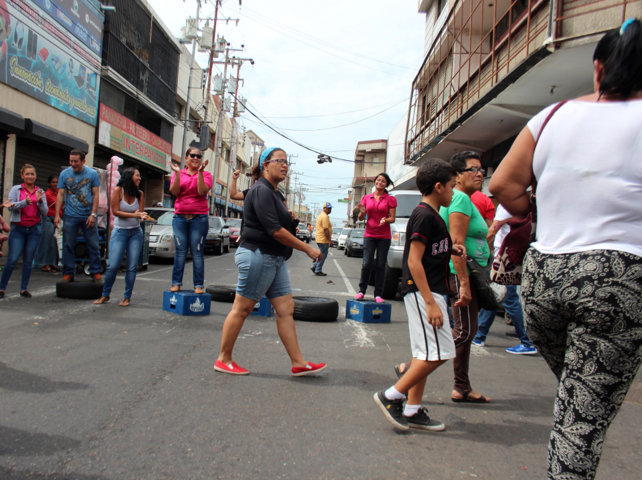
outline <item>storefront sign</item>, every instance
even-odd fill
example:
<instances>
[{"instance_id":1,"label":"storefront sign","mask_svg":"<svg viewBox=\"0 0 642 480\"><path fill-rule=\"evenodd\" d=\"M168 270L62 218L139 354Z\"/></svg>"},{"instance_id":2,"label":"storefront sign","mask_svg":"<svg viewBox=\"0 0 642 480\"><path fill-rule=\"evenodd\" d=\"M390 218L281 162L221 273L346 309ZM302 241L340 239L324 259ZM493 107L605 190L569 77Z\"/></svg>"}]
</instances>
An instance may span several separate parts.
<instances>
[{"instance_id":1,"label":"storefront sign","mask_svg":"<svg viewBox=\"0 0 642 480\"><path fill-rule=\"evenodd\" d=\"M33 0L33 2L39 6L49 14L52 18L93 51L97 55L101 55L104 18L102 12L98 11L95 6L85 0Z\"/></svg>"},{"instance_id":2,"label":"storefront sign","mask_svg":"<svg viewBox=\"0 0 642 480\"><path fill-rule=\"evenodd\" d=\"M168 163L171 159L171 144L129 119L101 103L100 106L98 143L160 169L169 171Z\"/></svg>"},{"instance_id":3,"label":"storefront sign","mask_svg":"<svg viewBox=\"0 0 642 480\"><path fill-rule=\"evenodd\" d=\"M92 125L96 124L98 110L100 55L90 50L67 31L59 26L59 22L36 4L35 0L0 0L0 81Z\"/></svg>"}]
</instances>

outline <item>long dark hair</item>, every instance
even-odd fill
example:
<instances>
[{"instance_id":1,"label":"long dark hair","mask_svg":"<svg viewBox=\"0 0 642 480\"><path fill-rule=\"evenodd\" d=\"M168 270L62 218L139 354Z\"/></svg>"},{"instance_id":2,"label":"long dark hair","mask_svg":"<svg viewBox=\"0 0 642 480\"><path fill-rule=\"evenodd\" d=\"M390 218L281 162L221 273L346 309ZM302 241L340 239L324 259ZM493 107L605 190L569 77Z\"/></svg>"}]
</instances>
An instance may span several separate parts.
<instances>
[{"instance_id":1,"label":"long dark hair","mask_svg":"<svg viewBox=\"0 0 642 480\"><path fill-rule=\"evenodd\" d=\"M128 167L123 171L119 180L117 186L122 188L123 191L129 196L135 198L140 199L141 192L136 185L133 180L133 176L137 169L132 167Z\"/></svg>"},{"instance_id":2,"label":"long dark hair","mask_svg":"<svg viewBox=\"0 0 642 480\"><path fill-rule=\"evenodd\" d=\"M628 99L632 93L642 90L642 35L640 19L629 19L618 29L610 30L599 41L594 51L593 60L597 60L603 64L604 74L599 83L599 94L621 99Z\"/></svg>"}]
</instances>

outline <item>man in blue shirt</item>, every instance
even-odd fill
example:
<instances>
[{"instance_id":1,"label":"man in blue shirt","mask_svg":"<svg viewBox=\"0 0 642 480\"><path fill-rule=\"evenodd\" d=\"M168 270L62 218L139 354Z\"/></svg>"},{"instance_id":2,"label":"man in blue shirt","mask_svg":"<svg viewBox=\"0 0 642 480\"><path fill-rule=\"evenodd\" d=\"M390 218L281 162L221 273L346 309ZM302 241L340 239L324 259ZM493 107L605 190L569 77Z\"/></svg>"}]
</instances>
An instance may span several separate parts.
<instances>
[{"instance_id":1,"label":"man in blue shirt","mask_svg":"<svg viewBox=\"0 0 642 480\"><path fill-rule=\"evenodd\" d=\"M101 267L97 227L96 223L99 198L99 190L100 182L97 172L91 168L85 168L85 153L79 150L72 150L69 155L69 162L70 166L62 171L58 180L58 192L55 209L54 225L58 228L60 221L60 211L64 200L63 227L63 282L70 282L74 280L75 266L75 253L76 239L79 228L81 229L89 252L89 269L94 281L99 282L101 278Z\"/></svg>"}]
</instances>

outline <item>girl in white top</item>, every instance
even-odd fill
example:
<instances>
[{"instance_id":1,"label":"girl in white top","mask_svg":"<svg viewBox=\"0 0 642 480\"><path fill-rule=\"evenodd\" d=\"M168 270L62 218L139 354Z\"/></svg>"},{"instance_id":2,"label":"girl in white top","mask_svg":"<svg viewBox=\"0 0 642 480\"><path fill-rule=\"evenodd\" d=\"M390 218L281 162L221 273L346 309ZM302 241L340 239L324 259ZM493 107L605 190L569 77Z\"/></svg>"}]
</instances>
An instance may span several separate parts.
<instances>
[{"instance_id":1,"label":"girl in white top","mask_svg":"<svg viewBox=\"0 0 642 480\"><path fill-rule=\"evenodd\" d=\"M105 276L102 296L93 303L102 304L109 301L112 287L126 252L127 262L125 276L125 289L123 297L119 305L124 307L129 306L137 271L138 262L143 242L143 235L140 225L140 220L145 220L148 214L143 210L144 206L143 192L139 190L141 176L138 170L134 168L127 168L123 172L116 187L113 191L110 198L110 207L115 218L109 244L109 264Z\"/></svg>"},{"instance_id":2,"label":"girl in white top","mask_svg":"<svg viewBox=\"0 0 642 480\"><path fill-rule=\"evenodd\" d=\"M553 106L537 114L521 132L491 180L490 191L514 215L524 215L530 210L528 189L533 175L537 181L536 198L538 216L536 241L525 257L523 267L522 294L528 334L559 380L554 412L554 424L549 443L548 479L593 479L599 462L605 433L618 410L640 365L642 346L642 181L642 32L639 19L629 19L618 29L608 32L599 42L594 53L594 93L570 101L561 106L543 126Z\"/></svg>"}]
</instances>

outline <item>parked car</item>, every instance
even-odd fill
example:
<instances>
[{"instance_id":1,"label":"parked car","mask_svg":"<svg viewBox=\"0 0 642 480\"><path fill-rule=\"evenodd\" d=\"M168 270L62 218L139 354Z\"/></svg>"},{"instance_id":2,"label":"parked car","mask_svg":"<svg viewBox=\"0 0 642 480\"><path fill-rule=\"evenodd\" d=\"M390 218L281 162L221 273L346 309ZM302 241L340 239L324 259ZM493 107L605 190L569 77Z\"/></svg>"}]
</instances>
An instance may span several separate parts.
<instances>
[{"instance_id":1,"label":"parked car","mask_svg":"<svg viewBox=\"0 0 642 480\"><path fill-rule=\"evenodd\" d=\"M175 251L174 238L172 224L174 213L173 209L170 209L170 211L166 211L156 218L156 223L152 225L149 236L149 255L152 256L167 258L173 258Z\"/></svg>"},{"instance_id":2,"label":"parked car","mask_svg":"<svg viewBox=\"0 0 642 480\"><path fill-rule=\"evenodd\" d=\"M304 241L309 244L311 237L311 225L305 222L300 222L296 229L296 237L303 241Z\"/></svg>"},{"instance_id":3,"label":"parked car","mask_svg":"<svg viewBox=\"0 0 642 480\"><path fill-rule=\"evenodd\" d=\"M349 257L354 256L363 256L363 248L365 228L353 228L350 232L345 242L345 255Z\"/></svg>"},{"instance_id":4,"label":"parked car","mask_svg":"<svg viewBox=\"0 0 642 480\"><path fill-rule=\"evenodd\" d=\"M422 196L420 192L416 190L402 190L396 191L394 190L388 193L397 199L396 218L395 222L391 224L391 245L388 253L386 266L384 276L384 285L382 297L386 299L393 299L396 297L401 274L402 260L406 236L406 227L410 216L415 207L421 202Z\"/></svg>"},{"instance_id":5,"label":"parked car","mask_svg":"<svg viewBox=\"0 0 642 480\"><path fill-rule=\"evenodd\" d=\"M221 217L210 215L208 218L209 227L205 242L204 249L205 252L213 252L218 255L220 255L224 252L229 252L230 246L230 232L223 218Z\"/></svg>"},{"instance_id":6,"label":"parked car","mask_svg":"<svg viewBox=\"0 0 642 480\"><path fill-rule=\"evenodd\" d=\"M174 212L174 208L168 207L148 207L144 209L147 214L154 220L158 220L162 214L169 212Z\"/></svg>"},{"instance_id":7,"label":"parked car","mask_svg":"<svg viewBox=\"0 0 642 480\"><path fill-rule=\"evenodd\" d=\"M333 232L331 236L331 247L337 247L338 243L338 239L342 229L333 229Z\"/></svg>"},{"instance_id":8,"label":"parked car","mask_svg":"<svg viewBox=\"0 0 642 480\"><path fill-rule=\"evenodd\" d=\"M344 248L347 237L351 230L351 228L345 226L339 235L337 242L337 247L339 250Z\"/></svg>"},{"instance_id":9,"label":"parked car","mask_svg":"<svg viewBox=\"0 0 642 480\"><path fill-rule=\"evenodd\" d=\"M241 231L242 219L233 217L225 217L225 222L229 228L230 236L230 245L234 247L238 246L240 239Z\"/></svg>"}]
</instances>

